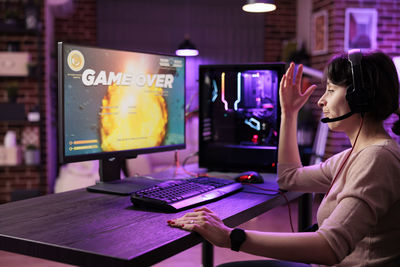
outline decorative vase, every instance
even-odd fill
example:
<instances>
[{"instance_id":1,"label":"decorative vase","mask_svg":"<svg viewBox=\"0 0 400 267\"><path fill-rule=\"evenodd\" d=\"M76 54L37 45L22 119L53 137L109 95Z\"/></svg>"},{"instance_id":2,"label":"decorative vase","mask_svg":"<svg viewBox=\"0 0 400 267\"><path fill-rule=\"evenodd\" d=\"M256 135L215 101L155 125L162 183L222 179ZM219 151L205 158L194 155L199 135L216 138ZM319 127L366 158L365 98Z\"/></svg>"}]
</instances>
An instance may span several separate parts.
<instances>
[{"instance_id":1,"label":"decorative vase","mask_svg":"<svg viewBox=\"0 0 400 267\"><path fill-rule=\"evenodd\" d=\"M36 165L40 164L40 153L38 149L33 150L31 149L27 150L26 150L24 155L25 157L25 164L28 165Z\"/></svg>"}]
</instances>

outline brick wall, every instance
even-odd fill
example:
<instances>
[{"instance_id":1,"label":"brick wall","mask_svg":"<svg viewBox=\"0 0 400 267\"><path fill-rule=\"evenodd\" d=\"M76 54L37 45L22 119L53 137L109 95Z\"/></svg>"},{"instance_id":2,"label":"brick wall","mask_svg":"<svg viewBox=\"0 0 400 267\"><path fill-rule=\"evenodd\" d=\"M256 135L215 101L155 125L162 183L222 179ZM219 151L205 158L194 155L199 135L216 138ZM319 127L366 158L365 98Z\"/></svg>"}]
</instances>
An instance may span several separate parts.
<instances>
[{"instance_id":1,"label":"brick wall","mask_svg":"<svg viewBox=\"0 0 400 267\"><path fill-rule=\"evenodd\" d=\"M96 0L74 0L74 12L67 18L60 18L56 19L55 24L55 42L61 41L75 44L88 45L96 46L97 38L97 32L96 9Z\"/></svg>"},{"instance_id":2,"label":"brick wall","mask_svg":"<svg viewBox=\"0 0 400 267\"><path fill-rule=\"evenodd\" d=\"M96 0L75 0L73 12L66 16L65 15L61 18L56 18L54 22L54 46L53 50L57 51L56 47L58 42L63 42L67 43L93 46L97 46L97 39ZM58 83L58 74L56 57L52 57L54 70L52 71L53 77L51 80L51 92L53 101L51 109L53 110L52 114L54 114L52 119L53 131L52 135L56 140L58 137L57 131L58 121L57 101ZM53 152L57 157L58 153L58 148L53 146ZM52 183L51 188L53 188L56 182L55 179ZM59 170L59 166L57 166L57 170Z\"/></svg>"},{"instance_id":3,"label":"brick wall","mask_svg":"<svg viewBox=\"0 0 400 267\"><path fill-rule=\"evenodd\" d=\"M264 55L266 62L272 62L281 61L282 50L284 42L288 40L292 40L296 38L296 14L297 6L296 1L290 0L281 0L279 1L275 1L277 6L276 10L272 12L266 13L265 18L265 51Z\"/></svg>"},{"instance_id":4,"label":"brick wall","mask_svg":"<svg viewBox=\"0 0 400 267\"><path fill-rule=\"evenodd\" d=\"M345 14L346 8L375 8L378 13L377 38L377 43L378 49L386 53L390 56L395 56L400 55L400 2L387 0L360 0L356 1L352 0L313 0L313 12L324 10L328 10L328 53L325 55L313 56L311 60L311 67L322 70L326 61L330 59L335 53L343 52L344 46L345 24ZM325 157L326 158L351 146L345 134L330 131L329 133ZM399 141L399 137L392 134L391 129L392 123L398 118L393 114L389 119L385 121L385 127L392 136ZM316 91L313 97L318 98L323 94L323 88L320 90Z\"/></svg>"},{"instance_id":5,"label":"brick wall","mask_svg":"<svg viewBox=\"0 0 400 267\"><path fill-rule=\"evenodd\" d=\"M311 67L323 71L326 64L335 53L343 52L344 48L344 27L345 15L344 5L341 1L327 0L313 0L313 8L312 12L315 13L324 10L328 11L328 53L320 55L315 55L311 57ZM328 138L325 150L325 159L349 147L350 147L350 142L344 133L329 131ZM311 97L312 102L315 103L313 112L321 114L321 110L317 106L317 102L323 94L325 90L324 85L320 84Z\"/></svg>"},{"instance_id":6,"label":"brick wall","mask_svg":"<svg viewBox=\"0 0 400 267\"><path fill-rule=\"evenodd\" d=\"M36 62L39 71L32 75L25 77L0 77L0 103L5 103L9 101L5 89L8 83L17 83L18 87L18 94L16 102L24 107L25 115L31 110L36 107L40 108L41 118L39 123L31 123L26 120L22 121L18 121L6 120L0 121L0 142L3 146L4 137L7 131L15 131L17 135L17 144L25 150L25 145L23 136L27 131L31 131L35 132L36 145L39 145L41 152L41 165L28 166L23 163L13 166L0 166L0 203L8 202L12 199L12 195L16 199L24 195L35 195L46 192L46 172L45 168L46 164L46 139L45 132L40 130L45 128L45 106L42 105L44 96L43 89L44 76L42 70L44 65L43 60L44 51L43 50L43 27L38 27L39 30L26 30L25 23L25 15L26 1L20 0L14 1L5 1L0 7L0 14L5 14L12 10L15 12L18 21L17 26L5 24L2 15L0 17L0 51L5 51L9 50L9 42L15 42L21 52L29 52L30 56L30 62ZM37 1L38 20L43 26L44 11L43 1ZM5 118L7 118L7 114L2 111Z\"/></svg>"},{"instance_id":7,"label":"brick wall","mask_svg":"<svg viewBox=\"0 0 400 267\"><path fill-rule=\"evenodd\" d=\"M310 56L310 67L323 71L325 64L333 55L344 51L345 15L346 8L376 8L378 15L377 37L378 49L386 53L390 56L396 56L400 55L400 1L382 0L312 0L312 13L324 10L328 11L328 51L326 54ZM277 10L270 13L266 13L265 46L265 61L280 61L285 41L289 41L296 38L296 1L287 1L277 1ZM328 137L324 159L349 147L350 143L345 134L330 131ZM318 87L311 97L308 104L312 109L314 117L318 118L322 112L317 105L317 101L322 95L325 89L322 84L314 80ZM391 128L393 121L397 120L397 116L393 115L385 122L385 126L389 133L396 139L400 141L399 137L391 133Z\"/></svg>"},{"instance_id":8,"label":"brick wall","mask_svg":"<svg viewBox=\"0 0 400 267\"><path fill-rule=\"evenodd\" d=\"M45 117L45 108L51 108L54 117L51 121L56 121L56 98L57 88L56 84L57 80L53 78L51 86L51 91L52 107L47 107L42 103L45 103L43 88L44 75L42 71L39 77L18 78L0 77L0 103L8 101L7 94L4 89L6 84L10 81L18 81L19 87L17 103L24 104L26 112L36 106L40 106L41 110L41 123L34 127L39 127L42 129L40 138L41 158L41 166L28 166L24 165L14 166L0 166L0 203L8 202L12 200L12 195L18 195L17 198L31 195L39 193L42 194L47 192L46 152ZM74 0L74 11L68 18L56 19L54 26L55 41L54 47L58 41L81 44L92 45L96 45L96 0ZM17 32L6 30L0 28L0 51L7 51L7 43L13 41L18 43L21 51L28 51L31 55L32 60L38 62L40 57L44 61L44 28L38 36L35 32ZM30 124L9 122L4 122L0 121L0 143L3 142L5 133L9 130L16 130L19 140L25 128L32 127ZM16 0L0 6L0 14L4 14L6 9L15 8L19 12L18 16L22 21L24 18L24 8L27 1L21 0ZM45 28L44 17L44 1L38 1L40 4L40 20ZM44 63L37 67L40 71L44 69ZM51 60L57 60L54 54ZM57 66L54 62L51 66ZM56 74L56 70L51 74ZM52 77L57 77L57 75L52 75Z\"/></svg>"}]
</instances>

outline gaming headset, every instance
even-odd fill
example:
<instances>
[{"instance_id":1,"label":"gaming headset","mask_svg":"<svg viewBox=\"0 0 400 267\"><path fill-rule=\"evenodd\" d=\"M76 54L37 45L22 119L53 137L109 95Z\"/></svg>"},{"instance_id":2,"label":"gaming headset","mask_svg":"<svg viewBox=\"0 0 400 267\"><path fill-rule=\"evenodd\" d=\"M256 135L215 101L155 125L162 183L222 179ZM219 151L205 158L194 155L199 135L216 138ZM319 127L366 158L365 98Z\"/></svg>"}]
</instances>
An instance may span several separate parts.
<instances>
[{"instance_id":1,"label":"gaming headset","mask_svg":"<svg viewBox=\"0 0 400 267\"><path fill-rule=\"evenodd\" d=\"M364 83L361 63L362 57L362 53L360 49L353 49L348 51L348 60L351 66L352 80L352 84L347 87L346 92L346 99L350 108L350 112L341 116L334 118L324 118L320 120L324 123L337 121L345 119L349 117L355 113L359 113L363 114L366 112L368 112L372 105L373 96L372 91L367 88Z\"/></svg>"},{"instance_id":2,"label":"gaming headset","mask_svg":"<svg viewBox=\"0 0 400 267\"><path fill-rule=\"evenodd\" d=\"M348 59L351 65L353 84L347 88L346 99L349 105L352 112L357 113L363 113L368 111L371 107L372 102L373 98L371 94L371 90L365 86L363 76L361 64L362 54L360 49L353 49L348 51Z\"/></svg>"},{"instance_id":3,"label":"gaming headset","mask_svg":"<svg viewBox=\"0 0 400 267\"><path fill-rule=\"evenodd\" d=\"M363 116L364 113L369 111L373 103L372 103L374 96L374 92L365 86L362 74L361 62L362 58L362 54L360 49L353 49L348 51L348 61L350 62L352 75L352 84L346 88L346 99L350 108L350 112L344 115L334 118L324 118L320 120L324 123L336 121L344 119L354 114L355 113L359 113ZM362 117L360 126L357 135L350 151L347 155L345 159L342 163L338 171L333 179L331 184L328 190L325 195L325 197L328 195L333 185L338 177L340 173L353 151L362 128L363 123L363 119ZM343 178L346 179L346 174Z\"/></svg>"}]
</instances>

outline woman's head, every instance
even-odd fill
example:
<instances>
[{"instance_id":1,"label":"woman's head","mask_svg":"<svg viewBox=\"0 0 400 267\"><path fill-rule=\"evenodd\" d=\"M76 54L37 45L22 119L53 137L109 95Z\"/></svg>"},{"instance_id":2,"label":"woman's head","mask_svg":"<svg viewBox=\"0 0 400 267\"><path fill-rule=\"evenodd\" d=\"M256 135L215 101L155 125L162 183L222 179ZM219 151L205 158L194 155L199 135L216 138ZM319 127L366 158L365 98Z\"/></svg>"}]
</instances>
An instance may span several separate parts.
<instances>
[{"instance_id":1,"label":"woman's head","mask_svg":"<svg viewBox=\"0 0 400 267\"><path fill-rule=\"evenodd\" d=\"M389 56L381 52L375 51L376 52L364 53L361 60L362 76L364 86L368 93L371 103L368 109L369 111L365 113L366 118L376 121L382 121L389 117L393 113L397 111L399 107L399 82L397 72L393 62ZM347 53L336 56L329 62L325 71L325 79L336 85L347 87L353 84L353 79L351 67Z\"/></svg>"}]
</instances>

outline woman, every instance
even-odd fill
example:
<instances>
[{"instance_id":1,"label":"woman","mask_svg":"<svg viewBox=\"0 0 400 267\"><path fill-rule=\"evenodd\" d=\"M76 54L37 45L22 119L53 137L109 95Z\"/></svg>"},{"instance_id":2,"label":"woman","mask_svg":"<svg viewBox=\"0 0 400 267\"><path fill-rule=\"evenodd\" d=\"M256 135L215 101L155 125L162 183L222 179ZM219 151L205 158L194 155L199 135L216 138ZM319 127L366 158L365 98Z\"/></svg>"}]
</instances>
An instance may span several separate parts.
<instances>
[{"instance_id":1,"label":"woman","mask_svg":"<svg viewBox=\"0 0 400 267\"><path fill-rule=\"evenodd\" d=\"M278 183L282 189L307 192L321 192L326 194L318 210L317 217L319 228L316 232L306 233L270 233L246 230L244 239L239 250L253 254L293 262L312 263L326 265L349 266L397 266L400 255L400 192L400 147L383 128L383 121L389 116L399 110L399 84L396 70L392 61L388 56L378 51L363 55L361 60L363 84L367 86L366 92L374 102L369 103L367 112L356 113L342 120L327 122L331 130L345 132L353 147L335 155L319 165L303 167L300 160L296 137L298 112L317 86L312 85L305 92L301 92L302 65L294 78L295 65L292 63L283 77L280 85L281 125L278 158ZM347 87L353 84L352 70L347 54L334 57L329 63L325 73L327 81L326 91L318 103L327 118L337 118L350 112L350 106L346 99ZM178 219L169 221L169 225L197 232L216 246L231 248L230 234L234 230L225 226L213 212L204 207L195 210ZM272 265L265 260L255 262L243 262L243 266L298 266L296 265ZM392 130L400 136L399 121Z\"/></svg>"}]
</instances>

